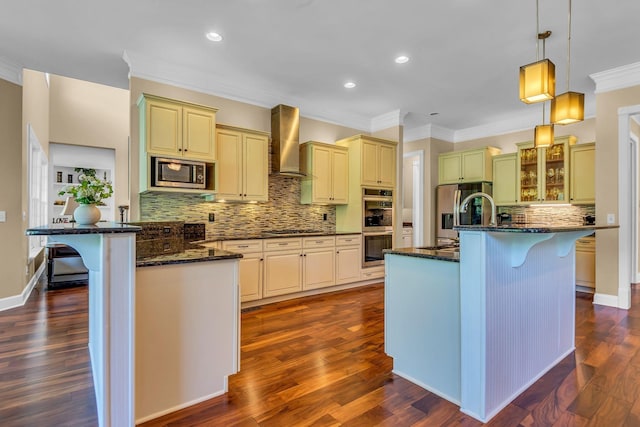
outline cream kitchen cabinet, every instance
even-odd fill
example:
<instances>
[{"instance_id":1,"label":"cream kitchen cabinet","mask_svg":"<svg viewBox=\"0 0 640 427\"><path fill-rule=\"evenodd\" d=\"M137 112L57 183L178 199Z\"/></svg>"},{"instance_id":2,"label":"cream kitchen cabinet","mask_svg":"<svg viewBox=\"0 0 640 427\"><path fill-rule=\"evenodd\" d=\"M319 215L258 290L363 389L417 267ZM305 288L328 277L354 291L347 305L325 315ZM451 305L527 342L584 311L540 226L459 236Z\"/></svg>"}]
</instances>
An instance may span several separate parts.
<instances>
[{"instance_id":1,"label":"cream kitchen cabinet","mask_svg":"<svg viewBox=\"0 0 640 427\"><path fill-rule=\"evenodd\" d=\"M595 143L573 145L570 149L570 200L572 204L595 204Z\"/></svg>"},{"instance_id":2,"label":"cream kitchen cabinet","mask_svg":"<svg viewBox=\"0 0 640 427\"><path fill-rule=\"evenodd\" d=\"M336 284L343 284L356 282L360 280L360 266L362 262L361 255L361 235L342 235L336 236L335 259L335 264L336 268L335 275L335 280Z\"/></svg>"},{"instance_id":3,"label":"cream kitchen cabinet","mask_svg":"<svg viewBox=\"0 0 640 427\"><path fill-rule=\"evenodd\" d=\"M302 254L303 258L302 289L307 290L333 286L335 283L335 238L332 236L324 236L320 237L313 237L303 238L303 250Z\"/></svg>"},{"instance_id":4,"label":"cream kitchen cabinet","mask_svg":"<svg viewBox=\"0 0 640 427\"><path fill-rule=\"evenodd\" d=\"M504 154L493 156L493 179L492 196L496 205L501 206L515 205L518 203L517 188L517 153Z\"/></svg>"},{"instance_id":5,"label":"cream kitchen cabinet","mask_svg":"<svg viewBox=\"0 0 640 427\"><path fill-rule=\"evenodd\" d=\"M575 144L576 138L572 136L565 136L554 139L554 145L547 148L535 148L533 142L518 143L517 169L519 174L517 181L518 191L518 201L523 204L538 203L568 203L569 187L568 183L570 174L569 151L570 147Z\"/></svg>"},{"instance_id":6,"label":"cream kitchen cabinet","mask_svg":"<svg viewBox=\"0 0 640 427\"><path fill-rule=\"evenodd\" d=\"M300 145L300 155L301 171L307 175L301 182L301 204L348 204L349 176L348 148L317 142L309 141Z\"/></svg>"},{"instance_id":7,"label":"cream kitchen cabinet","mask_svg":"<svg viewBox=\"0 0 640 427\"><path fill-rule=\"evenodd\" d=\"M280 238L278 239L269 239L264 241L264 298L269 297L287 294L302 291L302 238Z\"/></svg>"},{"instance_id":8,"label":"cream kitchen cabinet","mask_svg":"<svg viewBox=\"0 0 640 427\"><path fill-rule=\"evenodd\" d=\"M219 124L216 132L217 148L217 162L218 182L216 199L232 201L268 201L268 155L269 137L266 133L231 127Z\"/></svg>"},{"instance_id":9,"label":"cream kitchen cabinet","mask_svg":"<svg viewBox=\"0 0 640 427\"><path fill-rule=\"evenodd\" d=\"M222 249L233 252L241 253L243 257L239 262L239 274L240 296L241 302L253 301L261 299L263 295L264 270L263 241L259 239L251 239L253 240L222 241Z\"/></svg>"},{"instance_id":10,"label":"cream kitchen cabinet","mask_svg":"<svg viewBox=\"0 0 640 427\"><path fill-rule=\"evenodd\" d=\"M143 94L138 101L140 117L140 140L143 145L143 151L154 156L180 157L214 163L216 154L216 115L217 109L173 100L146 94Z\"/></svg>"},{"instance_id":11,"label":"cream kitchen cabinet","mask_svg":"<svg viewBox=\"0 0 640 427\"><path fill-rule=\"evenodd\" d=\"M576 275L575 279L578 286L583 286L591 288L595 288L595 237L586 237L577 240L575 252Z\"/></svg>"},{"instance_id":12,"label":"cream kitchen cabinet","mask_svg":"<svg viewBox=\"0 0 640 427\"><path fill-rule=\"evenodd\" d=\"M392 189L395 185L396 157L396 149L397 143L393 141L362 135L357 135L352 137L340 140L335 143L339 146L348 147L349 151L349 173L351 178L357 178L357 182L350 182L351 188L358 187L387 188ZM359 197L359 191L357 191Z\"/></svg>"},{"instance_id":13,"label":"cream kitchen cabinet","mask_svg":"<svg viewBox=\"0 0 640 427\"><path fill-rule=\"evenodd\" d=\"M439 184L466 183L470 182L489 181L493 181L492 164L492 156L500 154L500 149L493 147L486 147L478 149L454 152L440 154L438 160Z\"/></svg>"}]
</instances>

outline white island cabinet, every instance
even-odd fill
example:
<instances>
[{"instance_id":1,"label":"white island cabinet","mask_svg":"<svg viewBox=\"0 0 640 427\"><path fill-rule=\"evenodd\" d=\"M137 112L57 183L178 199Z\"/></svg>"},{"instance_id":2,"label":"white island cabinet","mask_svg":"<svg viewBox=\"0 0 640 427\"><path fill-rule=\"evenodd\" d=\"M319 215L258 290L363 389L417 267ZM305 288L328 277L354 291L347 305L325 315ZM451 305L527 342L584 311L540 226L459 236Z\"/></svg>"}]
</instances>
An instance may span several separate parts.
<instances>
[{"instance_id":1,"label":"white island cabinet","mask_svg":"<svg viewBox=\"0 0 640 427\"><path fill-rule=\"evenodd\" d=\"M460 226L460 254L445 250L395 249L386 252L385 307L385 350L394 360L394 372L460 406L461 411L483 422L488 421L543 375L575 349L575 241L598 229L618 226L582 226L502 227Z\"/></svg>"}]
</instances>

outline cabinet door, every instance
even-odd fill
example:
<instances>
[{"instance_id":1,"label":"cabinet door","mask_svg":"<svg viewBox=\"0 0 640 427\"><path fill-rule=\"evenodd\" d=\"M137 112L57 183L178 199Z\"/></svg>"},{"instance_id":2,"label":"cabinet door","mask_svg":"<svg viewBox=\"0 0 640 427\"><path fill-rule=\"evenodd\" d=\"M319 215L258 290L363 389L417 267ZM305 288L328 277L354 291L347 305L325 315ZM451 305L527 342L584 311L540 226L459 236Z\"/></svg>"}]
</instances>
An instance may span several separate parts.
<instances>
[{"instance_id":1,"label":"cabinet door","mask_svg":"<svg viewBox=\"0 0 640 427\"><path fill-rule=\"evenodd\" d=\"M541 186L540 191L542 198L545 203L567 203L569 195L569 187L567 184L569 180L569 173L568 169L569 161L569 145L566 143L560 143L556 142L552 147L540 150L542 154L540 164L540 180Z\"/></svg>"},{"instance_id":2,"label":"cabinet door","mask_svg":"<svg viewBox=\"0 0 640 427\"><path fill-rule=\"evenodd\" d=\"M248 200L257 201L268 201L268 138L264 135L245 134L243 138L244 142L243 153L243 198Z\"/></svg>"},{"instance_id":3,"label":"cabinet door","mask_svg":"<svg viewBox=\"0 0 640 427\"><path fill-rule=\"evenodd\" d=\"M360 246L345 246L345 247L336 247L336 284L354 283L360 280L360 267L361 263L360 252Z\"/></svg>"},{"instance_id":4,"label":"cabinet door","mask_svg":"<svg viewBox=\"0 0 640 427\"><path fill-rule=\"evenodd\" d=\"M539 149L535 148L532 143L518 147L517 167L519 176L517 178L518 198L518 202L527 204L533 202L537 202L541 201L539 194L539 176L538 158L541 154Z\"/></svg>"},{"instance_id":5,"label":"cabinet door","mask_svg":"<svg viewBox=\"0 0 640 427\"><path fill-rule=\"evenodd\" d=\"M312 149L312 171L313 175L312 194L312 202L317 203L331 203L332 191L332 170L331 166L332 158L332 150L325 147L314 146Z\"/></svg>"},{"instance_id":6,"label":"cabinet door","mask_svg":"<svg viewBox=\"0 0 640 427\"><path fill-rule=\"evenodd\" d=\"M147 100L146 107L146 118L145 129L147 141L146 149L148 153L169 156L169 157L182 156L182 107L172 103L159 100Z\"/></svg>"},{"instance_id":7,"label":"cabinet door","mask_svg":"<svg viewBox=\"0 0 640 427\"><path fill-rule=\"evenodd\" d=\"M219 129L216 133L217 163L218 173L217 198L228 200L242 200L243 189L242 184L242 133L225 129Z\"/></svg>"},{"instance_id":8,"label":"cabinet door","mask_svg":"<svg viewBox=\"0 0 640 427\"><path fill-rule=\"evenodd\" d=\"M207 110L184 106L183 109L183 148L183 156L204 161L211 162L215 160L215 113Z\"/></svg>"},{"instance_id":9,"label":"cabinet door","mask_svg":"<svg viewBox=\"0 0 640 427\"><path fill-rule=\"evenodd\" d=\"M348 151L337 150L332 153L332 196L333 198L332 202L336 204L347 204L348 202L349 174L348 176Z\"/></svg>"},{"instance_id":10,"label":"cabinet door","mask_svg":"<svg viewBox=\"0 0 640 427\"><path fill-rule=\"evenodd\" d=\"M263 296L268 297L302 291L302 287L301 283L302 277L302 254L299 250L289 251L267 252L264 255L265 274L264 279L264 291Z\"/></svg>"},{"instance_id":11,"label":"cabinet door","mask_svg":"<svg viewBox=\"0 0 640 427\"><path fill-rule=\"evenodd\" d=\"M303 290L313 289L331 286L335 285L335 278L334 274L335 268L335 260L334 247L304 251L303 257L304 264L303 273Z\"/></svg>"},{"instance_id":12,"label":"cabinet door","mask_svg":"<svg viewBox=\"0 0 640 427\"><path fill-rule=\"evenodd\" d=\"M393 187L395 182L396 159L395 152L395 147L387 145L381 144L379 146L379 185L387 187Z\"/></svg>"},{"instance_id":13,"label":"cabinet door","mask_svg":"<svg viewBox=\"0 0 640 427\"><path fill-rule=\"evenodd\" d=\"M262 298L263 258L262 253L254 253L252 254L244 254L242 259L239 262L239 282L241 294L241 302L257 300Z\"/></svg>"},{"instance_id":14,"label":"cabinet door","mask_svg":"<svg viewBox=\"0 0 640 427\"><path fill-rule=\"evenodd\" d=\"M586 245L582 245L579 240L576 246L575 258L576 270L576 275L575 279L577 285L585 286L595 288L595 252L592 246L588 244Z\"/></svg>"},{"instance_id":15,"label":"cabinet door","mask_svg":"<svg viewBox=\"0 0 640 427\"><path fill-rule=\"evenodd\" d=\"M589 144L584 147L578 145L571 148L570 175L570 199L572 203L579 204L595 204L595 144Z\"/></svg>"},{"instance_id":16,"label":"cabinet door","mask_svg":"<svg viewBox=\"0 0 640 427\"><path fill-rule=\"evenodd\" d=\"M496 205L513 205L517 204L517 190L516 186L517 182L516 172L517 164L517 157L515 153L507 155L495 156L493 159L493 197Z\"/></svg>"},{"instance_id":17,"label":"cabinet door","mask_svg":"<svg viewBox=\"0 0 640 427\"><path fill-rule=\"evenodd\" d=\"M462 167L462 174L461 176L464 182L474 182L486 180L485 173L485 153L482 149L478 151L464 152L461 157Z\"/></svg>"},{"instance_id":18,"label":"cabinet door","mask_svg":"<svg viewBox=\"0 0 640 427\"><path fill-rule=\"evenodd\" d=\"M461 156L459 153L439 155L439 184L444 184L459 183L462 177L462 163Z\"/></svg>"},{"instance_id":19,"label":"cabinet door","mask_svg":"<svg viewBox=\"0 0 640 427\"><path fill-rule=\"evenodd\" d=\"M379 155L378 144L370 142L364 141L362 143L362 150L361 179L362 185L379 186L379 181L378 169L379 167Z\"/></svg>"}]
</instances>

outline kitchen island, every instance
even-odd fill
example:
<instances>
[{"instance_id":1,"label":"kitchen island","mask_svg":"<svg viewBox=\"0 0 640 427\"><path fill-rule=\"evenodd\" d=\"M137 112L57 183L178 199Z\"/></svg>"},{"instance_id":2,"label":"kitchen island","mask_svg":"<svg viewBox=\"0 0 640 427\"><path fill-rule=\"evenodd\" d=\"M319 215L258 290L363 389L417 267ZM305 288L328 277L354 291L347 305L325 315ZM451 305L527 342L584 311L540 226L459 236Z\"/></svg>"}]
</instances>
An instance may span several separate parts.
<instances>
[{"instance_id":1,"label":"kitchen island","mask_svg":"<svg viewBox=\"0 0 640 427\"><path fill-rule=\"evenodd\" d=\"M394 360L394 372L460 406L461 411L483 422L490 419L545 373L575 349L575 241L601 228L616 228L612 226L545 226L527 225L490 227L478 226L459 226L460 240L459 255L449 249L404 249L387 251L385 258L387 271L385 282L385 350Z\"/></svg>"},{"instance_id":2,"label":"kitchen island","mask_svg":"<svg viewBox=\"0 0 640 427\"><path fill-rule=\"evenodd\" d=\"M96 399L98 422L101 427L128 427L227 392L227 376L239 370L239 323L238 262L242 255L218 249L207 248L178 240L175 245L164 239L141 246L136 243L136 233L143 233L143 226L101 222L94 226L81 226L71 223L27 229L27 235L46 235L50 241L66 244L77 250L89 271L89 347Z\"/></svg>"}]
</instances>

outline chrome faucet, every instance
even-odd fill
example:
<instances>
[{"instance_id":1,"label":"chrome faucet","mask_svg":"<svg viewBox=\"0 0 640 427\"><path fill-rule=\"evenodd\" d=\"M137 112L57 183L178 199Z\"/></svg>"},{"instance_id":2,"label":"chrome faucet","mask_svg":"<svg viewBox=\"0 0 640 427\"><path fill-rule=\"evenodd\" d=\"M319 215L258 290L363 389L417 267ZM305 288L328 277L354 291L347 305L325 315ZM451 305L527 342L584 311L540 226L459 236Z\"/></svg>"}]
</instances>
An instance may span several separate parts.
<instances>
[{"instance_id":1,"label":"chrome faucet","mask_svg":"<svg viewBox=\"0 0 640 427\"><path fill-rule=\"evenodd\" d=\"M490 202L491 206L491 216L489 226L496 226L496 208L495 203L492 197L486 193L482 192L475 192L466 197L460 204L459 207L458 212L456 212L456 216L467 211L467 207L471 199L478 197L484 197ZM458 218L458 224L459 222L459 216Z\"/></svg>"}]
</instances>

